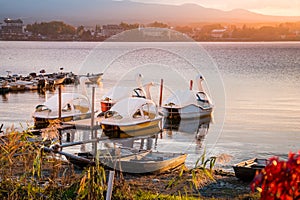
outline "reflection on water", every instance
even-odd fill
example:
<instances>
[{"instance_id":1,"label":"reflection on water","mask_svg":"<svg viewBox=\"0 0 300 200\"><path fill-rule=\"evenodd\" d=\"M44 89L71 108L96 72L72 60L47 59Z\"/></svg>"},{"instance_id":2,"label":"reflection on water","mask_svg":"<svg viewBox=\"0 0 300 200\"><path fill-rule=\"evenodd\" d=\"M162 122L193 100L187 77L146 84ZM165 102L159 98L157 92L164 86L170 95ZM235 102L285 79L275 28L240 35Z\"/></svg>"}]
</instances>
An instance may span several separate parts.
<instances>
[{"instance_id":1,"label":"reflection on water","mask_svg":"<svg viewBox=\"0 0 300 200\"><path fill-rule=\"evenodd\" d=\"M203 143L209 131L211 121L211 117L206 117L204 118L182 119L172 119L174 120L167 119L163 119L162 131L158 131L155 129L149 129L146 133L141 136L117 138L108 138L103 134L102 130L98 130L97 134L99 138L104 139L97 144L98 149L108 148L112 148L116 146L120 146L124 148L133 148L138 149L159 151L168 152L187 153L198 159L200 153L203 149ZM68 129L67 134L63 134L63 142L88 141L91 137L91 132L89 131L77 130L70 133ZM92 151L93 148L91 143L86 143L88 144L83 144L66 148L64 150L72 153L79 152L83 152ZM192 159L191 163L188 163L187 166L192 166L197 159ZM195 149L186 147L188 146L195 146ZM153 132L149 131L152 130Z\"/></svg>"},{"instance_id":2,"label":"reflection on water","mask_svg":"<svg viewBox=\"0 0 300 200\"><path fill-rule=\"evenodd\" d=\"M188 119L182 119L178 118L172 119L166 118L164 119L163 132L165 132L167 136L171 138L173 134L173 132L178 133L185 133L189 134L194 135L197 146L200 150L202 148L202 144L204 140L206 135L208 134L209 129L209 125L211 122L212 118L211 116L208 116L204 117Z\"/></svg>"},{"instance_id":3,"label":"reflection on water","mask_svg":"<svg viewBox=\"0 0 300 200\"><path fill-rule=\"evenodd\" d=\"M202 131L202 126L207 125L208 125L209 128L209 123L211 122L212 118L211 116L205 116L207 117L203 117L188 119L183 119L177 118L173 119L165 118L164 121L163 129L167 131L177 131L185 133L193 133L197 134Z\"/></svg>"},{"instance_id":4,"label":"reflection on water","mask_svg":"<svg viewBox=\"0 0 300 200\"><path fill-rule=\"evenodd\" d=\"M2 102L7 102L8 100L8 98L9 94L3 94L1 95L2 99Z\"/></svg>"}]
</instances>

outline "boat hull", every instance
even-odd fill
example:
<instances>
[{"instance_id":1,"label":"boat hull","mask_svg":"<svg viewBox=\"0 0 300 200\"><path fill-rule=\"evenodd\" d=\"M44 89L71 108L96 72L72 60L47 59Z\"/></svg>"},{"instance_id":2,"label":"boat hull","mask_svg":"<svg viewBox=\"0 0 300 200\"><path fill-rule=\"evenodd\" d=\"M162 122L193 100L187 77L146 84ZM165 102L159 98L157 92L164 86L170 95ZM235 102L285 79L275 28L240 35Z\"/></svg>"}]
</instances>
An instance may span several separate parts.
<instances>
[{"instance_id":1,"label":"boat hull","mask_svg":"<svg viewBox=\"0 0 300 200\"><path fill-rule=\"evenodd\" d=\"M164 106L163 109L163 113L164 117L171 118L176 118L187 119L203 117L211 115L213 109L212 108L212 107L203 108L195 105L189 105L184 107L170 106Z\"/></svg>"},{"instance_id":2,"label":"boat hull","mask_svg":"<svg viewBox=\"0 0 300 200\"><path fill-rule=\"evenodd\" d=\"M82 77L86 77L88 80L89 81L85 83L95 84L100 83L102 79L103 73L100 73L96 74L88 74L85 76Z\"/></svg>"},{"instance_id":3,"label":"boat hull","mask_svg":"<svg viewBox=\"0 0 300 200\"><path fill-rule=\"evenodd\" d=\"M57 85L63 84L66 78L67 77L61 77L63 78L58 78L54 80L54 84Z\"/></svg>"},{"instance_id":4,"label":"boat hull","mask_svg":"<svg viewBox=\"0 0 300 200\"><path fill-rule=\"evenodd\" d=\"M268 160L266 159L262 159L252 158L254 159L247 160L239 163L233 166L234 172L235 172L235 176L241 180L246 181L252 181L256 174L260 172L263 168L264 169L268 162Z\"/></svg>"},{"instance_id":5,"label":"boat hull","mask_svg":"<svg viewBox=\"0 0 300 200\"><path fill-rule=\"evenodd\" d=\"M13 84L14 85L10 85L10 91L17 92L21 91L25 91L26 88L25 85L21 85Z\"/></svg>"},{"instance_id":6,"label":"boat hull","mask_svg":"<svg viewBox=\"0 0 300 200\"><path fill-rule=\"evenodd\" d=\"M155 173L162 173L171 169L173 169L184 164L187 156L186 154L172 153L153 152L155 153L150 153L144 157L146 158L144 159L139 159L137 156L137 159L133 158L134 159L123 158L117 159L113 159L101 160L101 163L107 167L126 173L138 174ZM164 158L168 153L171 156L165 159Z\"/></svg>"},{"instance_id":7,"label":"boat hull","mask_svg":"<svg viewBox=\"0 0 300 200\"><path fill-rule=\"evenodd\" d=\"M127 155L123 155L122 153L118 155L118 150L114 150L111 152L101 150L103 151L98 153L100 162L104 167L120 171L124 173L139 174L147 174L152 173L156 174L165 172L183 165L185 162L187 155L188 154L165 152L155 152L147 151L143 150L137 153L132 153ZM66 158L75 165L81 168L88 166L90 164L87 162L83 162L80 160L69 157ZM90 153L78 153L78 155L88 159L93 159L93 155Z\"/></svg>"},{"instance_id":8,"label":"boat hull","mask_svg":"<svg viewBox=\"0 0 300 200\"><path fill-rule=\"evenodd\" d=\"M149 121L138 123L134 123L129 125L127 124L111 125L113 124L101 124L101 128L103 129L103 133L107 136L111 138L125 138L139 136L152 135L158 133L160 130L160 123L161 119L156 119L158 120Z\"/></svg>"},{"instance_id":9,"label":"boat hull","mask_svg":"<svg viewBox=\"0 0 300 200\"><path fill-rule=\"evenodd\" d=\"M54 116L52 117L33 117L34 119L34 124L35 128L39 129L48 127L50 124L57 120L58 120L58 116ZM66 122L79 120L84 119L90 118L91 117L91 113L84 113L82 114L66 116L62 116L61 118L61 122Z\"/></svg>"}]
</instances>

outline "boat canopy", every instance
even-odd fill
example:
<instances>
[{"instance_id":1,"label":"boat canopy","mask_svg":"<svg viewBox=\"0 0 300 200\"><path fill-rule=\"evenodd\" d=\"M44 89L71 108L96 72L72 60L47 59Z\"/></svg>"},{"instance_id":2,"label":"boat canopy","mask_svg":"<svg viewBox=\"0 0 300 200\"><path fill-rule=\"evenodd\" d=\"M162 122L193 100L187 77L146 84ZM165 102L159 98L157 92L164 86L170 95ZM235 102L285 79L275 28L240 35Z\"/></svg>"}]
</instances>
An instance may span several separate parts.
<instances>
[{"instance_id":1,"label":"boat canopy","mask_svg":"<svg viewBox=\"0 0 300 200\"><path fill-rule=\"evenodd\" d=\"M62 96L62 103L61 107L63 108L67 106L70 104L76 106L86 107L90 109L90 105L89 101L87 97L81 94L75 93L63 93ZM36 108L37 109L41 107L45 107L50 110L58 110L59 105L58 104L58 94L56 94L48 99L47 101L42 104L37 105Z\"/></svg>"},{"instance_id":2,"label":"boat canopy","mask_svg":"<svg viewBox=\"0 0 300 200\"><path fill-rule=\"evenodd\" d=\"M197 105L197 101L195 92L191 90L178 90L170 97L166 100L164 101L164 105L169 105L173 104L182 107L193 104L196 105Z\"/></svg>"},{"instance_id":3,"label":"boat canopy","mask_svg":"<svg viewBox=\"0 0 300 200\"><path fill-rule=\"evenodd\" d=\"M130 98L126 98L116 103L110 110L110 111L114 111L116 112L124 118L130 118L141 108L145 108L142 106L146 105L149 106L149 110L154 111L152 110L157 111L157 109L155 103L151 100L142 98L132 97L128 97Z\"/></svg>"},{"instance_id":4,"label":"boat canopy","mask_svg":"<svg viewBox=\"0 0 300 200\"><path fill-rule=\"evenodd\" d=\"M133 87L126 87L120 86L116 86L114 87L108 91L108 93L103 96L102 99L103 100L105 100L106 98L110 98L109 99L114 101L118 101L125 98L130 97L133 89Z\"/></svg>"}]
</instances>

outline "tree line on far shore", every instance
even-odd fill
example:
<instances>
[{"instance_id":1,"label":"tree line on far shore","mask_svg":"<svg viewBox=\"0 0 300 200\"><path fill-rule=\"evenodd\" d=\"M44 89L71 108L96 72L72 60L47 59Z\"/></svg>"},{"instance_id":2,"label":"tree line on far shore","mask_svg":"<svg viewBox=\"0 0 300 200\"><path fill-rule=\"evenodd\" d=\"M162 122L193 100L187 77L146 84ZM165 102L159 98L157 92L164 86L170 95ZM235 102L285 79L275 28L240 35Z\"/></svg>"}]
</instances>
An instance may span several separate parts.
<instances>
[{"instance_id":1,"label":"tree line on far shore","mask_svg":"<svg viewBox=\"0 0 300 200\"><path fill-rule=\"evenodd\" d=\"M291 40L300 40L300 22L290 23L283 23L272 25L253 26L249 25L236 25L228 24L224 25L219 23L195 25L178 26L172 27L165 23L156 21L145 25L143 25L136 23L128 23L122 22L117 26L124 30L136 29L140 27L149 27L168 28L185 34L197 41L231 40L253 41L268 41ZM60 40L80 40L84 41L105 40L105 36L101 36L101 26L97 24L95 28L87 28L83 26L74 27L61 21L53 21L49 22L45 22L30 24L27 25L25 30L31 33L29 39Z\"/></svg>"}]
</instances>

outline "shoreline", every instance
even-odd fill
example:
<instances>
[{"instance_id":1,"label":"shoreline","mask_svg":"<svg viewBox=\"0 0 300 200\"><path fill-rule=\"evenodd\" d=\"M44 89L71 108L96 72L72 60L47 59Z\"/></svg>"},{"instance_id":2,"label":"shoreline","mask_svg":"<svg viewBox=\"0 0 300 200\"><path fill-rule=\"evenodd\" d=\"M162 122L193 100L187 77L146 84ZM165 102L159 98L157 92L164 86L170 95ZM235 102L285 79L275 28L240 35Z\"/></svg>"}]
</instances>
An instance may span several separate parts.
<instances>
[{"instance_id":1,"label":"shoreline","mask_svg":"<svg viewBox=\"0 0 300 200\"><path fill-rule=\"evenodd\" d=\"M177 43L188 42L212 43L214 42L227 43L231 42L233 43L238 42L236 43L243 42L250 42L248 43L263 42L267 43L270 42L300 42L300 40L261 40L241 39L235 39L211 40L195 40L191 38L188 40L181 41L181 40L157 40L148 40L150 41L144 40L129 41L117 40L109 40L109 37L108 40L4 40L0 39L0 42L6 41L9 42L17 41L22 42L113 42L111 43L116 42L148 42L152 43L159 42L179 42Z\"/></svg>"},{"instance_id":2,"label":"shoreline","mask_svg":"<svg viewBox=\"0 0 300 200\"><path fill-rule=\"evenodd\" d=\"M245 198L258 199L258 193L253 193L250 188L250 182L244 182L240 180L235 177L234 173L226 171L219 169L213 170L213 174L214 180L212 180L205 175L201 169L198 169L193 172L189 170L184 169L181 173L181 169L177 168L177 170L175 170L161 174L155 175L156 174L142 175L133 175L127 174L123 175L126 183L127 183L129 188L135 193L142 191L144 193L149 193L157 197L162 195L173 196L191 197L205 199L243 199Z\"/></svg>"}]
</instances>

